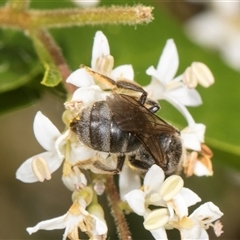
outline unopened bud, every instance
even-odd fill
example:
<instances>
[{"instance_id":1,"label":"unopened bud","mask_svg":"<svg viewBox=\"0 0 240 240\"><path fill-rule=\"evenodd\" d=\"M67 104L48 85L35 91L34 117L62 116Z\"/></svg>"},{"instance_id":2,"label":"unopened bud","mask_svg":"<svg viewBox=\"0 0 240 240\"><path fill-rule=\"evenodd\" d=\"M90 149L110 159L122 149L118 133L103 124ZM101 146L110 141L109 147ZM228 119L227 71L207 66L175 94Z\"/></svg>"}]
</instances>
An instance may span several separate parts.
<instances>
[{"instance_id":1,"label":"unopened bud","mask_svg":"<svg viewBox=\"0 0 240 240\"><path fill-rule=\"evenodd\" d=\"M97 195L99 195L99 196L103 194L106 188L105 183L104 181L100 179L100 180L95 181L94 184L93 188Z\"/></svg>"}]
</instances>

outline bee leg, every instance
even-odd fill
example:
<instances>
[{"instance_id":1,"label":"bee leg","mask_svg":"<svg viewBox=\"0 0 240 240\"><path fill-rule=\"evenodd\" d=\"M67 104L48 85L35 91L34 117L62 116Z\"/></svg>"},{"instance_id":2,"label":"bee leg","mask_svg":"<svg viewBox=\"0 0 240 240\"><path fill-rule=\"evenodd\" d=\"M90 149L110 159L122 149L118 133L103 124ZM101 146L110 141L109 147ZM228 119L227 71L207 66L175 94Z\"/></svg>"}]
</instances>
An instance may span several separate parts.
<instances>
[{"instance_id":1,"label":"bee leg","mask_svg":"<svg viewBox=\"0 0 240 240\"><path fill-rule=\"evenodd\" d=\"M125 155L124 154L120 154L117 158L117 164L116 168L113 168L115 169L109 167L100 161L95 161L93 164L94 167L100 170L104 173L115 174L119 174L117 173L121 172L125 159Z\"/></svg>"},{"instance_id":2,"label":"bee leg","mask_svg":"<svg viewBox=\"0 0 240 240\"><path fill-rule=\"evenodd\" d=\"M118 169L113 168L115 169L109 167L101 162L99 161L94 161L96 162L92 163L93 166L98 169L102 171L102 174L116 174L120 172L116 170Z\"/></svg>"},{"instance_id":3,"label":"bee leg","mask_svg":"<svg viewBox=\"0 0 240 240\"><path fill-rule=\"evenodd\" d=\"M132 91L141 93L142 95L140 97L139 101L143 106L146 101L147 96L147 92L140 86L132 82L124 80L119 80L116 82L116 86L121 89L124 89Z\"/></svg>"},{"instance_id":4,"label":"bee leg","mask_svg":"<svg viewBox=\"0 0 240 240\"><path fill-rule=\"evenodd\" d=\"M160 108L160 106L158 102L148 99L146 99L145 106L147 105L148 110L153 113L156 113Z\"/></svg>"},{"instance_id":5,"label":"bee leg","mask_svg":"<svg viewBox=\"0 0 240 240\"><path fill-rule=\"evenodd\" d=\"M96 84L103 90L112 90L116 88L120 90L128 90L131 92L138 92L142 94L140 97L139 101L143 106L145 102L147 97L147 93L141 86L136 83L132 82L128 80L121 80L115 81L112 79L106 76L94 71L90 68L86 66L82 65L81 64L80 68L84 68L89 74L93 76L94 79Z\"/></svg>"},{"instance_id":6,"label":"bee leg","mask_svg":"<svg viewBox=\"0 0 240 240\"><path fill-rule=\"evenodd\" d=\"M143 161L136 159L136 155L130 155L129 157L129 161L132 166L139 169L144 170L145 173L146 171L152 166Z\"/></svg>"},{"instance_id":7,"label":"bee leg","mask_svg":"<svg viewBox=\"0 0 240 240\"><path fill-rule=\"evenodd\" d=\"M124 164L125 158L125 154L120 153L122 154L118 155L117 160L116 174L117 173L119 173L122 169Z\"/></svg>"}]
</instances>

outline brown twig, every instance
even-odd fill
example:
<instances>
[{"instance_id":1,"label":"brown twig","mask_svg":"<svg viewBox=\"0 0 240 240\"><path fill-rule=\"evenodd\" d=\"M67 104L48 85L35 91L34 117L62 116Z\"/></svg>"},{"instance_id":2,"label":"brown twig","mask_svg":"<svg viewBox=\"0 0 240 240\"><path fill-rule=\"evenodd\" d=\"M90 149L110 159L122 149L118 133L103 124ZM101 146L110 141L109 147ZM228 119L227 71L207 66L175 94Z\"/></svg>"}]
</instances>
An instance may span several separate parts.
<instances>
[{"instance_id":1,"label":"brown twig","mask_svg":"<svg viewBox=\"0 0 240 240\"><path fill-rule=\"evenodd\" d=\"M129 240L132 239L130 231L129 231L127 223L123 212L119 206L120 200L120 198L114 182L113 177L112 175L107 175L106 178L107 179L106 183L106 187L107 195L109 203L111 209L111 213L114 219L117 230L118 231L119 239L125 240Z\"/></svg>"}]
</instances>

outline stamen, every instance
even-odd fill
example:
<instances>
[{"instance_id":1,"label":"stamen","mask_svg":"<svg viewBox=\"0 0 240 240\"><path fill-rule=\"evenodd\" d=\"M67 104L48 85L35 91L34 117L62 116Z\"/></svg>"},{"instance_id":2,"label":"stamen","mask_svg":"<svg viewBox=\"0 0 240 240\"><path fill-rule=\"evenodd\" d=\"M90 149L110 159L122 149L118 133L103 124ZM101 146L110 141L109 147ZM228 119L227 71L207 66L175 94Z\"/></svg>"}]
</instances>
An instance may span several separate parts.
<instances>
[{"instance_id":1,"label":"stamen","mask_svg":"<svg viewBox=\"0 0 240 240\"><path fill-rule=\"evenodd\" d=\"M96 63L96 70L100 72L100 73L104 73L107 74L111 72L113 68L114 63L114 59L111 55L107 55L107 56L97 58Z\"/></svg>"},{"instance_id":2,"label":"stamen","mask_svg":"<svg viewBox=\"0 0 240 240\"><path fill-rule=\"evenodd\" d=\"M199 84L206 88L207 88L213 84L214 82L215 81L211 71L210 70L206 65L200 62L193 62L191 66L193 72L197 79Z\"/></svg>"},{"instance_id":3,"label":"stamen","mask_svg":"<svg viewBox=\"0 0 240 240\"><path fill-rule=\"evenodd\" d=\"M164 201L168 201L172 199L182 188L184 183L182 178L180 176L176 175L173 175L171 176L165 180L159 192L162 197Z\"/></svg>"},{"instance_id":4,"label":"stamen","mask_svg":"<svg viewBox=\"0 0 240 240\"><path fill-rule=\"evenodd\" d=\"M196 88L198 83L197 78L193 72L193 71L191 67L188 67L183 74L183 83L189 88Z\"/></svg>"},{"instance_id":5,"label":"stamen","mask_svg":"<svg viewBox=\"0 0 240 240\"><path fill-rule=\"evenodd\" d=\"M178 76L178 77L171 81L166 85L166 90L171 90L175 89L180 88L184 85L183 84L181 81L182 76Z\"/></svg>"},{"instance_id":6,"label":"stamen","mask_svg":"<svg viewBox=\"0 0 240 240\"><path fill-rule=\"evenodd\" d=\"M145 229L150 230L154 230L163 226L168 222L169 218L168 210L165 208L160 208L162 209L153 210L146 218L143 224L144 224Z\"/></svg>"},{"instance_id":7,"label":"stamen","mask_svg":"<svg viewBox=\"0 0 240 240\"><path fill-rule=\"evenodd\" d=\"M70 137L71 133L70 129L69 128L66 132L59 137L57 139L55 143L55 148L58 155L62 160L64 157L65 156L61 153L60 148L65 144L67 139Z\"/></svg>"},{"instance_id":8,"label":"stamen","mask_svg":"<svg viewBox=\"0 0 240 240\"><path fill-rule=\"evenodd\" d=\"M50 180L51 178L51 173L50 171L47 163L43 158L39 157L35 157L32 162L32 168L35 175L38 179L41 183L42 182L46 179L46 180Z\"/></svg>"}]
</instances>

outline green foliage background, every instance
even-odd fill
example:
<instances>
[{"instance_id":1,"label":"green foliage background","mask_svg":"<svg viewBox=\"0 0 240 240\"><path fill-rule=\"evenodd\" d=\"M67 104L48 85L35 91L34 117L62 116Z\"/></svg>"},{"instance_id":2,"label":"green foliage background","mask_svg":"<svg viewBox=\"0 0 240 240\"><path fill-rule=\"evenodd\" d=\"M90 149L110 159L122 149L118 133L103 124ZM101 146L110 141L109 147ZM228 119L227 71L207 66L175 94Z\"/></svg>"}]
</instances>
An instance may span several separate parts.
<instances>
[{"instance_id":1,"label":"green foliage background","mask_svg":"<svg viewBox=\"0 0 240 240\"><path fill-rule=\"evenodd\" d=\"M214 151L213 163L215 174L212 178L199 178L193 177L185 181L188 186L202 196L204 201L214 201L226 215L224 222L226 235L220 239L231 238L237 238L239 229L229 226L228 221L232 221L231 210L227 203L234 203L233 199L240 197L237 190L240 182L234 181L239 178L240 162L240 141L239 112L240 88L239 73L229 68L221 61L216 53L207 51L193 44L185 35L181 24L163 5L160 1L138 1L143 4L154 6L154 21L148 25L138 26L116 26L78 27L51 29L50 32L62 50L67 62L73 71L81 64L90 65L93 40L94 35L97 30L101 30L107 36L111 49L111 53L115 59L115 66L123 64L132 64L135 72L135 80L142 84L147 84L151 79L144 73L150 65L157 65L159 57L167 39L173 38L178 48L180 62L179 75L194 61L200 61L208 65L216 79L216 83L208 89L197 87L203 101L203 105L189 109L196 122L203 123L207 126L206 137L206 142ZM51 99L57 108L57 116L61 112L65 94L61 87L55 89L44 87L40 83L43 77L44 72L29 38L19 31L0 29L0 110L1 116L0 121L6 122L6 116L12 117L13 111L17 114L34 104L36 113L39 101L51 92ZM162 109L160 115L180 128L186 127L186 122L180 114L166 102L161 102ZM31 2L30 7L36 9L52 9L64 7L75 7L70 1L36 1ZM34 206L28 214L36 215L36 219L28 219L26 227L31 226L41 220L62 215L69 205L67 198L71 195L67 190L63 190L68 203L57 215L38 214ZM101 1L101 5L110 5L114 4L123 5L134 5L136 1ZM0 233L0 238L11 236L15 238L30 238L23 230L24 233ZM57 235L46 233L37 233L33 238L47 236L54 238L61 235L63 231L57 231ZM13 188L14 192L13 197L18 198L22 193L14 189L17 186L28 190L19 183L14 182ZM14 169L10 170L11 174L15 173L16 167L25 159L19 159ZM53 190L55 186L43 183L45 187ZM8 134L14 137L15 132L11 132L11 125ZM31 131L31 125L26 125L27 131ZM31 201L36 202L36 197L30 196ZM134 220L141 226L141 219ZM43 99L44 104L39 106L44 109L43 105L48 104ZM4 161L3 166L12 164ZM143 235L135 233L138 239ZM1 0L0 5L3 6L5 2ZM56 93L57 97L52 97L52 93ZM23 206L25 197L21 197ZM6 145L6 138L1 141ZM27 138L24 146L28 147ZM34 189L40 187L36 183ZM1 190L6 189L4 184ZM145 239L152 236L146 235ZM33 191L33 185L29 188ZM41 206L41 200L37 201ZM33 118L28 119L31 123ZM41 211L45 211L44 206ZM20 214L24 214L22 209Z\"/></svg>"}]
</instances>

